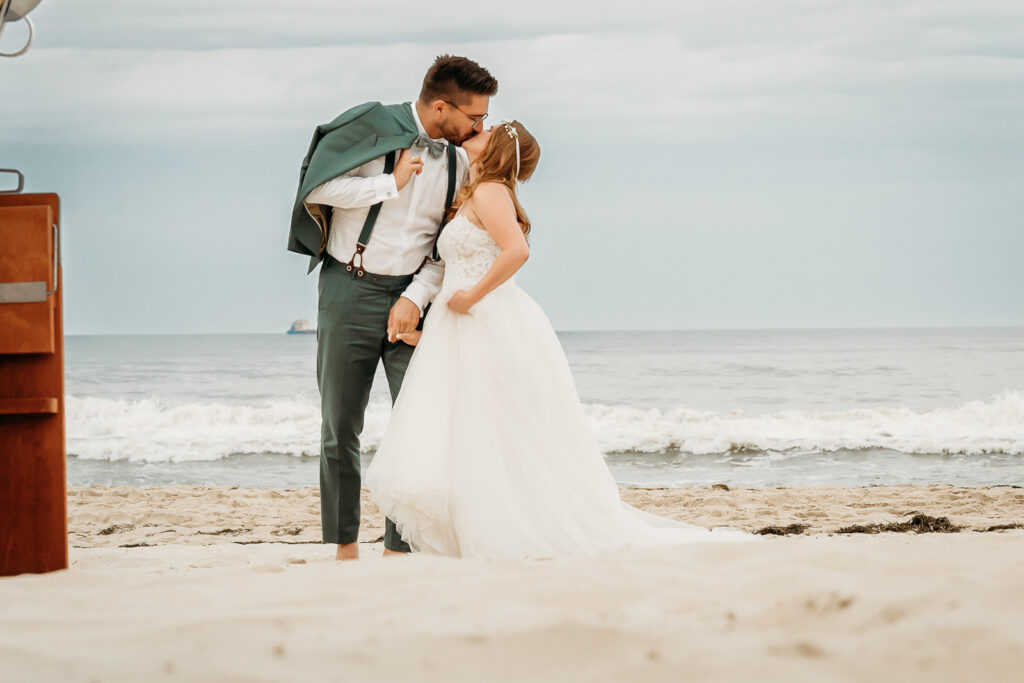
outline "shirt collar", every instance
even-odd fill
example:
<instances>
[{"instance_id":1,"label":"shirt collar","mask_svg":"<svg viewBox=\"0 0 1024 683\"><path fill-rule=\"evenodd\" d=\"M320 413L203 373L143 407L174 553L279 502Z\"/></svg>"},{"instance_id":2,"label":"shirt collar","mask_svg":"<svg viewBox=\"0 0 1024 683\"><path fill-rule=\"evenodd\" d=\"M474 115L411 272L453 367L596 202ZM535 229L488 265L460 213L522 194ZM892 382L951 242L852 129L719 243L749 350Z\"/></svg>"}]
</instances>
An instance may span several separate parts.
<instances>
[{"instance_id":1,"label":"shirt collar","mask_svg":"<svg viewBox=\"0 0 1024 683\"><path fill-rule=\"evenodd\" d=\"M414 101L411 106L412 114L418 133L425 135L427 135L418 115L416 104ZM433 139L444 144L448 144L448 141L444 137Z\"/></svg>"}]
</instances>

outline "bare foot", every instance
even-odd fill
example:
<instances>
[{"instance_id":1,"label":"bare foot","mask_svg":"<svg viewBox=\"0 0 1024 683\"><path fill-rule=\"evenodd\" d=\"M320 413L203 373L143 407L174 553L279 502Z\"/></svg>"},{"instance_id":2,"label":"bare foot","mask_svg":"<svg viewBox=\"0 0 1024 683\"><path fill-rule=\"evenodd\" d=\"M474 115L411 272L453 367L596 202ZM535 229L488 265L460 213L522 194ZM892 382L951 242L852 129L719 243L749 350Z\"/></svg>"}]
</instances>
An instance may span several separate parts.
<instances>
[{"instance_id":1,"label":"bare foot","mask_svg":"<svg viewBox=\"0 0 1024 683\"><path fill-rule=\"evenodd\" d=\"M383 556L401 556L406 555L409 553L401 551L397 551L385 548L383 551Z\"/></svg>"},{"instance_id":2,"label":"bare foot","mask_svg":"<svg viewBox=\"0 0 1024 683\"><path fill-rule=\"evenodd\" d=\"M340 544L337 547L336 560L344 561L351 560L355 560L359 559L359 549L358 542L352 542L354 543Z\"/></svg>"}]
</instances>

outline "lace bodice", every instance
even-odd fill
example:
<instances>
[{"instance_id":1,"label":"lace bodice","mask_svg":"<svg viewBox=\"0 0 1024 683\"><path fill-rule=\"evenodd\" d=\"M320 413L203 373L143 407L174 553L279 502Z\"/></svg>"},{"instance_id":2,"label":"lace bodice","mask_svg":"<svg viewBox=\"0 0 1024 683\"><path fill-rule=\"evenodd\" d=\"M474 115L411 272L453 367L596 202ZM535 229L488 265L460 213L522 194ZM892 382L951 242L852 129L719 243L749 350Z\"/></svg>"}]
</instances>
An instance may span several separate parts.
<instances>
[{"instance_id":1,"label":"lace bodice","mask_svg":"<svg viewBox=\"0 0 1024 683\"><path fill-rule=\"evenodd\" d=\"M438 240L438 251L445 264L445 273L442 289L456 289L472 287L491 267L501 250L487 231L477 227L463 215L458 215L446 225Z\"/></svg>"}]
</instances>

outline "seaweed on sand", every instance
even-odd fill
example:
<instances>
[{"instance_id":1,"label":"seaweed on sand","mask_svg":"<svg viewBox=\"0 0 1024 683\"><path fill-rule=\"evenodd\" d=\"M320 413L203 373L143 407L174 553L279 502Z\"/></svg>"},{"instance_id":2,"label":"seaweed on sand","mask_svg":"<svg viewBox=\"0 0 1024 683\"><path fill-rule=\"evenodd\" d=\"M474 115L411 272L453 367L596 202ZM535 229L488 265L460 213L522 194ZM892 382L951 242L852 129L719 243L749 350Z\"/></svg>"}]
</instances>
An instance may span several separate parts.
<instances>
[{"instance_id":1,"label":"seaweed on sand","mask_svg":"<svg viewBox=\"0 0 1024 683\"><path fill-rule=\"evenodd\" d=\"M921 513L917 513L910 519L904 522L892 522L884 524L876 523L864 525L854 525L841 528L834 532L840 534L852 534L856 533L873 534L885 532L943 533L955 533L961 531L961 527L954 524L946 517L934 517Z\"/></svg>"},{"instance_id":2,"label":"seaweed on sand","mask_svg":"<svg viewBox=\"0 0 1024 683\"><path fill-rule=\"evenodd\" d=\"M773 525L764 527L754 532L755 534L764 535L779 535L802 534L808 527L808 525L796 523L785 526L777 526Z\"/></svg>"}]
</instances>

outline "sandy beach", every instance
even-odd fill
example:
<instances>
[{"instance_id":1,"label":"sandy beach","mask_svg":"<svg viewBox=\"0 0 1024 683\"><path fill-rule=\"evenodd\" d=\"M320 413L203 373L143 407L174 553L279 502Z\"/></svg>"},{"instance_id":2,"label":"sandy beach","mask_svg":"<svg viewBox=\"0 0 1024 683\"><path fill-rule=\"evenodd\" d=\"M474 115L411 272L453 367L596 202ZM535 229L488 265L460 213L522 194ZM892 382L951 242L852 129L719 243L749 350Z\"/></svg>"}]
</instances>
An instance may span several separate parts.
<instances>
[{"instance_id":1,"label":"sandy beach","mask_svg":"<svg viewBox=\"0 0 1024 683\"><path fill-rule=\"evenodd\" d=\"M648 512L709 528L724 525L755 532L767 526L806 525L805 534L829 533L851 525L902 521L916 513L948 518L966 530L984 531L992 526L1024 522L1024 488L1008 486L980 487L931 486L875 486L858 488L829 487L813 488L735 488L689 487L665 489L621 488L623 500ZM72 548L119 547L181 543L207 545L222 543L318 543L320 539L319 493L316 487L286 489L209 487L160 487L95 486L69 489L69 542ZM382 541L384 519L364 489L362 502L363 514L360 541L373 549Z\"/></svg>"},{"instance_id":2,"label":"sandy beach","mask_svg":"<svg viewBox=\"0 0 1024 683\"><path fill-rule=\"evenodd\" d=\"M490 562L421 556L380 559L382 519L369 500L364 500L363 561L343 564L332 561L333 547L319 544L319 506L316 488L289 489L88 487L69 490L70 570L0 579L0 666L7 681L86 681L503 680L1016 681L1024 663L1024 528L1024 489L1016 487L883 486L860 488L684 489L623 489L624 499L646 510L708 527L725 524L752 531L803 524L802 534L758 535L756 542L623 551L597 557L527 562ZM839 533L850 526L905 522L916 514L948 518L956 533Z\"/></svg>"}]
</instances>

